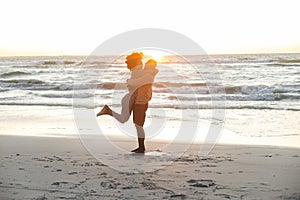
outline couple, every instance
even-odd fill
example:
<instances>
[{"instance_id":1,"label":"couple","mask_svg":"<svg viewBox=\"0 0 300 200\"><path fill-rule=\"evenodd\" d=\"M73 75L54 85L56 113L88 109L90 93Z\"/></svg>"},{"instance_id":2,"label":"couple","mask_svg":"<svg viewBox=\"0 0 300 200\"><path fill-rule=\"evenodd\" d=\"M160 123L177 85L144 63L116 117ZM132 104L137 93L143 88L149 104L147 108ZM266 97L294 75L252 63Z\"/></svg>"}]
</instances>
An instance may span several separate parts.
<instances>
[{"instance_id":1,"label":"couple","mask_svg":"<svg viewBox=\"0 0 300 200\"><path fill-rule=\"evenodd\" d=\"M126 57L127 68L131 71L131 75L130 79L127 79L127 87L129 91L122 99L122 107L121 114L115 112L111 110L109 106L105 105L102 109L97 115L97 117L103 115L109 115L113 117L119 121L119 122L124 123L128 120L133 111L133 121L135 125L137 131L138 141L138 147L130 152L143 153L145 152L145 147L144 142L145 138L145 134L143 126L145 121L146 116L146 112L148 108L148 103L152 97L152 84L156 75L159 72L156 68L157 63L154 59L150 59L145 63L144 70L142 60L144 55L141 53L135 52Z\"/></svg>"}]
</instances>

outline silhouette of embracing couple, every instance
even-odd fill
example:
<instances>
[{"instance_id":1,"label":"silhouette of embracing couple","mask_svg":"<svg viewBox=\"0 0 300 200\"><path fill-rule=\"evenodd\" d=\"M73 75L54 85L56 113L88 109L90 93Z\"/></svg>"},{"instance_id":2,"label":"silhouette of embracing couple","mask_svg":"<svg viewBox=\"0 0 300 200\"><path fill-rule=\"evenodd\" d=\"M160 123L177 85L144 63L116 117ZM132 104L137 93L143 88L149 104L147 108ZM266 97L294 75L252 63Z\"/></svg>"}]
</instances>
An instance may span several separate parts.
<instances>
[{"instance_id":1,"label":"silhouette of embracing couple","mask_svg":"<svg viewBox=\"0 0 300 200\"><path fill-rule=\"evenodd\" d=\"M144 56L142 52L134 52L126 57L126 61L127 67L131 73L130 79L127 79L127 87L129 92L123 97L121 102L122 106L121 113L117 113L111 109L107 104L102 109L97 115L97 117L103 115L109 115L113 117L120 122L125 123L129 118L132 112L133 114L133 121L135 125L137 131L138 141L138 147L130 152L143 153L145 152L145 146L144 142L145 138L145 132L143 127L145 120L146 116L146 112L148 108L148 103L152 97L152 84L156 75L159 71L156 69L157 63L154 59L150 59L146 62L144 68L142 60Z\"/></svg>"}]
</instances>

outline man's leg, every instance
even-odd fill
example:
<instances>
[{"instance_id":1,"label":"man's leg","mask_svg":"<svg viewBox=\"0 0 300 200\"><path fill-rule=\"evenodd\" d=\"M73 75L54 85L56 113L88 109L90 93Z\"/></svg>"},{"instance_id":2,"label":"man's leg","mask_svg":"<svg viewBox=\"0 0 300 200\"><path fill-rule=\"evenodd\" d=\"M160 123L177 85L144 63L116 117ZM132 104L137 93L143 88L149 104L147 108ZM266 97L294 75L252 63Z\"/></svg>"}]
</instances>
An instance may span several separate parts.
<instances>
[{"instance_id":1,"label":"man's leg","mask_svg":"<svg viewBox=\"0 0 300 200\"><path fill-rule=\"evenodd\" d=\"M145 133L143 127L145 121L147 108L148 108L148 104L134 104L133 107L133 121L134 121L137 132L138 139L138 143L139 147L137 149L133 150L132 151L132 152L139 153L144 153L145 151L145 147L144 143L145 137Z\"/></svg>"},{"instance_id":2,"label":"man's leg","mask_svg":"<svg viewBox=\"0 0 300 200\"><path fill-rule=\"evenodd\" d=\"M138 148L134 150L132 150L132 152L139 153L144 153L145 151L145 146L144 142L145 138L145 133L143 127L136 124L135 125L137 131L138 139Z\"/></svg>"},{"instance_id":3,"label":"man's leg","mask_svg":"<svg viewBox=\"0 0 300 200\"><path fill-rule=\"evenodd\" d=\"M139 138L145 138L145 132L143 126L140 126L136 124L135 125L137 132L138 139Z\"/></svg>"}]
</instances>

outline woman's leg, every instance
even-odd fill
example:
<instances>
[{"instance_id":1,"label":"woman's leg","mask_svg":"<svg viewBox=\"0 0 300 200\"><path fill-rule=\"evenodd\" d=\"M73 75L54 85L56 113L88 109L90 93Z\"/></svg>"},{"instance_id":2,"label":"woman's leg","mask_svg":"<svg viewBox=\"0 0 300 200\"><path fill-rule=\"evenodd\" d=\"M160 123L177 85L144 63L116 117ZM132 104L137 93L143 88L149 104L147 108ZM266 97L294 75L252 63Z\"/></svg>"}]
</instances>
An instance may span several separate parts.
<instances>
[{"instance_id":1,"label":"woman's leg","mask_svg":"<svg viewBox=\"0 0 300 200\"><path fill-rule=\"evenodd\" d=\"M131 92L127 94L122 98L121 104L122 108L121 107L121 112L120 114L112 110L106 105L104 107L97 115L98 116L102 115L107 114L112 116L121 123L124 123L128 121L132 111L132 107L135 99L135 97L134 93Z\"/></svg>"},{"instance_id":2,"label":"woman's leg","mask_svg":"<svg viewBox=\"0 0 300 200\"><path fill-rule=\"evenodd\" d=\"M112 110L108 107L110 106L105 105L100 112L96 115L97 117L103 115L107 115L105 114L112 116Z\"/></svg>"},{"instance_id":3,"label":"woman's leg","mask_svg":"<svg viewBox=\"0 0 300 200\"><path fill-rule=\"evenodd\" d=\"M132 103L130 99L131 99L131 93L126 94L124 97L123 97L121 102L122 104L121 112L120 114L115 112L116 111L112 111L112 116L116 119L121 123L123 123L127 122L130 116L132 109Z\"/></svg>"}]
</instances>

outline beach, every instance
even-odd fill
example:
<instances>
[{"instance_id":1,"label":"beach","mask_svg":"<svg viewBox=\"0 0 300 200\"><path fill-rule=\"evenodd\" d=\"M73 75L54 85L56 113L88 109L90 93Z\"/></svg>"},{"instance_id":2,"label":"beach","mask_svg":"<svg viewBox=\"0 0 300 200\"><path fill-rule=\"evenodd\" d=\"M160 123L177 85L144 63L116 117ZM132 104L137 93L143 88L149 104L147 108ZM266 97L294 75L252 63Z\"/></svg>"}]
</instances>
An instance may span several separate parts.
<instances>
[{"instance_id":1,"label":"beach","mask_svg":"<svg viewBox=\"0 0 300 200\"><path fill-rule=\"evenodd\" d=\"M115 170L93 157L85 148L78 137L42 137L20 136L0 136L0 160L0 195L1 199L276 199L300 199L300 180L298 175L300 168L300 149L247 145L217 145L209 155L202 157L198 155L199 144L194 144L180 157L172 160L173 151L166 155L145 154L136 158L146 162L155 158L156 162L168 156L172 163L159 170L148 172L134 173ZM119 159L129 158L135 155L123 154L112 155L113 160L120 165ZM134 141L128 142L122 145L130 149L135 145ZM145 146L152 146L149 142Z\"/></svg>"},{"instance_id":2,"label":"beach","mask_svg":"<svg viewBox=\"0 0 300 200\"><path fill-rule=\"evenodd\" d=\"M153 97L150 102L145 123L146 141L146 155L137 155L129 152L137 146L135 127L130 119L126 124L121 124L109 116L95 116L106 103L118 112L121 108L121 99L127 91L125 83L129 75L122 57L106 56L89 58L77 56L31 57L0 57L0 64L0 199L243 199L299 199L300 138L299 69L300 63L299 54L256 54L254 55L217 55L209 57L197 56L187 56L191 62L182 62L182 58L174 57L167 57L158 64L159 73L153 86Z\"/></svg>"}]
</instances>

